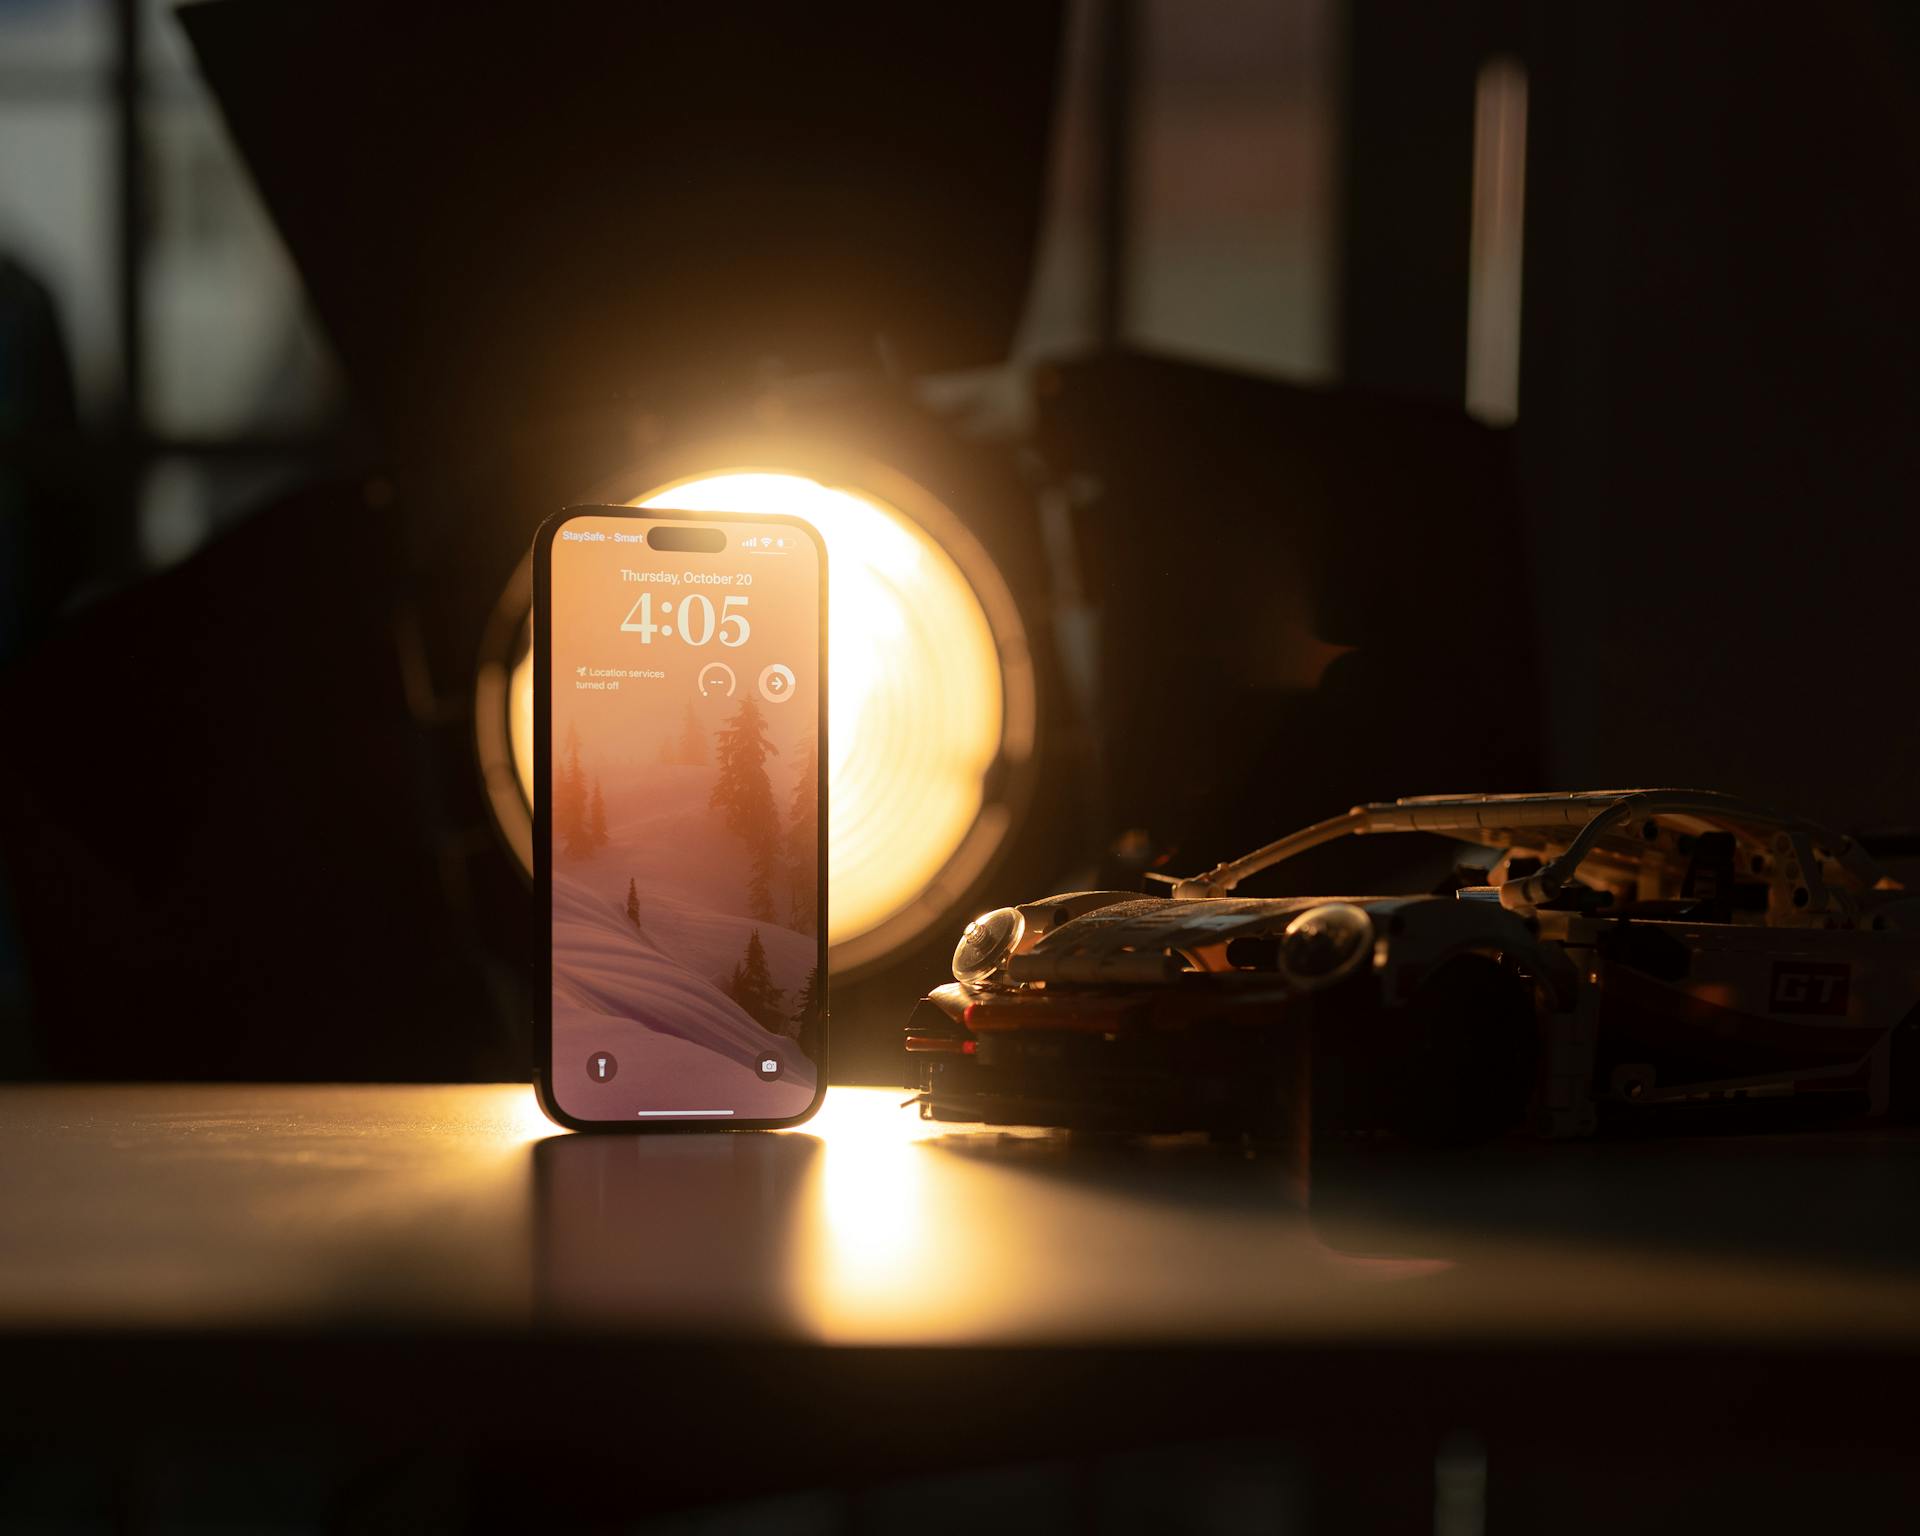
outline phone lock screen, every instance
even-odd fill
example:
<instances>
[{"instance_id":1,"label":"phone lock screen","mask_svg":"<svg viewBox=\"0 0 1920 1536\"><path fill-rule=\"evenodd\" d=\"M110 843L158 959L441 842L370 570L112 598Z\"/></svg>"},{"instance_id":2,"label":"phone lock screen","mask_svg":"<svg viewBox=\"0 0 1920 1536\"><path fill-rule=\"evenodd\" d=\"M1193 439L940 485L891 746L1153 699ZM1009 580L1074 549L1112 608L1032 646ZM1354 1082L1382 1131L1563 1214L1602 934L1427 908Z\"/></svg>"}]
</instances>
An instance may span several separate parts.
<instances>
[{"instance_id":1,"label":"phone lock screen","mask_svg":"<svg viewBox=\"0 0 1920 1536\"><path fill-rule=\"evenodd\" d=\"M666 1128L705 1122L740 1125L790 1122L811 1112L821 1083L826 913L823 909L824 552L813 530L794 520L582 508L549 522L536 545L537 866L550 938L549 1023L540 1057L547 1105L566 1123Z\"/></svg>"}]
</instances>

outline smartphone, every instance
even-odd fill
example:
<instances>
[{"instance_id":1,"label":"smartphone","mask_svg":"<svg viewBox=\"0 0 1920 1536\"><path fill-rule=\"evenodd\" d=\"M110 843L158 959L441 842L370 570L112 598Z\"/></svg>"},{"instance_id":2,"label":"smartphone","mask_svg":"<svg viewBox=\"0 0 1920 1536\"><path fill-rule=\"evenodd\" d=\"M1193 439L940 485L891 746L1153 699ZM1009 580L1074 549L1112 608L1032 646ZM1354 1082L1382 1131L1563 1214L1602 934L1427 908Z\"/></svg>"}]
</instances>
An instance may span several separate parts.
<instances>
[{"instance_id":1,"label":"smartphone","mask_svg":"<svg viewBox=\"0 0 1920 1536\"><path fill-rule=\"evenodd\" d=\"M534 1076L544 1111L559 1124L578 1130L670 1131L779 1128L807 1120L824 1096L826 1009L826 549L813 527L790 516L573 506L544 522L535 539L533 616L535 864L546 963L538 984Z\"/></svg>"}]
</instances>

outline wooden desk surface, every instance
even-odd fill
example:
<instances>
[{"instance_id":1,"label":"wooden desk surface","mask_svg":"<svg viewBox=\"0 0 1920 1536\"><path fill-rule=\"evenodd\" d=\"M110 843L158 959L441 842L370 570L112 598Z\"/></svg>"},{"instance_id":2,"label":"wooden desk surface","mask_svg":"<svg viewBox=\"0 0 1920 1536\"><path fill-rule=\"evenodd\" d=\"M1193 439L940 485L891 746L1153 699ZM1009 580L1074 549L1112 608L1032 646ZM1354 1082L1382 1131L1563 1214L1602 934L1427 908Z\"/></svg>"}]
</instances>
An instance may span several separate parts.
<instances>
[{"instance_id":1,"label":"wooden desk surface","mask_svg":"<svg viewBox=\"0 0 1920 1536\"><path fill-rule=\"evenodd\" d=\"M1462 1159L1322 1158L1303 1209L1291 1168L1190 1141L1114 1147L924 1124L889 1090L836 1089L811 1127L783 1134L629 1138L556 1135L522 1087L189 1086L10 1087L0 1097L0 1333L265 1329L308 1332L385 1325L817 1344L1119 1345L1603 1341L1700 1344L1912 1345L1920 1334L1920 1137L1888 1130L1571 1145L1514 1144Z\"/></svg>"}]
</instances>

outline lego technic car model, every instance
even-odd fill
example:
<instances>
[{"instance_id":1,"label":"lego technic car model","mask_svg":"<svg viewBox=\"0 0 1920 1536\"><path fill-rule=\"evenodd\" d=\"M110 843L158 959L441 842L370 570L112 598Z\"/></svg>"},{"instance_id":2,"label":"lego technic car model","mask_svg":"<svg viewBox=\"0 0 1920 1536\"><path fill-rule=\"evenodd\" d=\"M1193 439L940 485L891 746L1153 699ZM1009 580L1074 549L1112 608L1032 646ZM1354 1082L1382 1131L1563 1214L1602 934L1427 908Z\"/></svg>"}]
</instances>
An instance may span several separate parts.
<instances>
[{"instance_id":1,"label":"lego technic car model","mask_svg":"<svg viewBox=\"0 0 1920 1536\"><path fill-rule=\"evenodd\" d=\"M1729 796L1688 789L1419 798L1361 806L1172 886L1164 898L1119 892L1074 892L991 912L969 924L954 955L954 979L919 1002L905 1029L911 1082L926 1118L1134 1131L1299 1132L1310 1114L1316 1129L1387 1130L1434 1143L1479 1141L1529 1119L1547 1135L1586 1136L1611 1112L1786 1096L1838 1110L1906 1108L1920 1073L1911 1041L1920 1033L1920 896L1887 879L1854 839ZM1493 850L1485 884L1428 896L1249 899L1230 894L1242 879L1345 835L1431 832Z\"/></svg>"}]
</instances>

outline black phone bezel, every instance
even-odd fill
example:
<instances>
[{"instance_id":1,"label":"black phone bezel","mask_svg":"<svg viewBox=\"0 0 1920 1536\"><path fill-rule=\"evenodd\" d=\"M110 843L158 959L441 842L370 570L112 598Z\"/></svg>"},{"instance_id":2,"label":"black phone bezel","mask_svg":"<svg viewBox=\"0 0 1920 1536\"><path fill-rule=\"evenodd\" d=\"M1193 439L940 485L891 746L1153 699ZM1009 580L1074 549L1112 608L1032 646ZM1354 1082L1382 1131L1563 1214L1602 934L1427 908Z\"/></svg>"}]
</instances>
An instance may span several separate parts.
<instances>
[{"instance_id":1,"label":"black phone bezel","mask_svg":"<svg viewBox=\"0 0 1920 1536\"><path fill-rule=\"evenodd\" d=\"M568 506L548 517L534 534L532 570L532 632L534 771L533 840L534 882L541 926L534 1026L533 1081L542 1111L556 1124L573 1131L633 1134L684 1134L782 1129L803 1124L817 1112L826 1092L830 1028L830 979L828 973L828 871L827 866L828 762L828 557L824 539L813 525L791 514L693 511L682 509L585 504ZM581 1120L562 1109L553 1092L552 988L553 984L551 810L551 549L558 532L569 520L580 517L739 523L797 528L813 542L817 554L818 660L817 760L819 764L819 829L817 912L818 971L822 989L816 1041L816 1088L809 1105L795 1116L775 1119Z\"/></svg>"}]
</instances>

